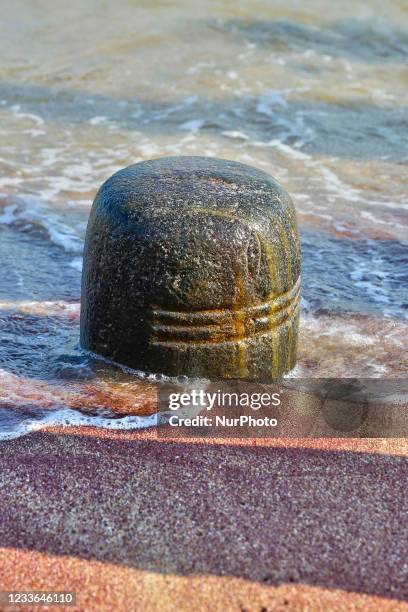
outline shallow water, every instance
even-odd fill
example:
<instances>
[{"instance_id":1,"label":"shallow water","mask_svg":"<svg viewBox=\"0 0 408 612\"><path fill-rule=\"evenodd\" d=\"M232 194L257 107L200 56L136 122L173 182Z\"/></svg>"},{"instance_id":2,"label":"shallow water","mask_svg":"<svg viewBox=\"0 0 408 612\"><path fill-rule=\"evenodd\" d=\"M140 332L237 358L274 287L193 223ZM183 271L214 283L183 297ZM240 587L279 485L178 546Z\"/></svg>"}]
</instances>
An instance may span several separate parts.
<instances>
[{"instance_id":1,"label":"shallow water","mask_svg":"<svg viewBox=\"0 0 408 612\"><path fill-rule=\"evenodd\" d=\"M98 186L117 169L143 159L174 154L212 155L249 163L270 172L290 191L297 209L303 245L303 311L297 376L350 377L403 377L406 373L408 278L406 167L408 152L407 74L408 36L406 3L401 2L291 2L198 2L100 3L88 1L61 3L17 1L4 7L0 33L0 255L3 270L0 281L0 436L18 435L47 422L91 422L107 426L132 427L151 423L137 417L154 411L157 380L120 369L78 349L81 252L89 208Z\"/></svg>"}]
</instances>

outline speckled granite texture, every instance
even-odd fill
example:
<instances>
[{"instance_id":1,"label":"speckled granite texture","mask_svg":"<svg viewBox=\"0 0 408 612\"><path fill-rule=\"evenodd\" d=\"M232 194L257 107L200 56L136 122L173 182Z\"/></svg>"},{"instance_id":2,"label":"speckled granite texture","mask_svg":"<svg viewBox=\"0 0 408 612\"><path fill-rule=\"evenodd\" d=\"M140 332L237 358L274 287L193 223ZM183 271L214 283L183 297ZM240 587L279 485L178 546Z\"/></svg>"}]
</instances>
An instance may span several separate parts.
<instances>
[{"instance_id":1,"label":"speckled granite texture","mask_svg":"<svg viewBox=\"0 0 408 612\"><path fill-rule=\"evenodd\" d=\"M168 374L268 381L277 378L294 367L296 359L300 293L300 245L294 207L289 196L275 180L265 172L240 163L212 158L180 156L141 162L116 173L102 185L95 199L89 220L85 247L82 292L81 345L116 361L141 370Z\"/></svg>"}]
</instances>

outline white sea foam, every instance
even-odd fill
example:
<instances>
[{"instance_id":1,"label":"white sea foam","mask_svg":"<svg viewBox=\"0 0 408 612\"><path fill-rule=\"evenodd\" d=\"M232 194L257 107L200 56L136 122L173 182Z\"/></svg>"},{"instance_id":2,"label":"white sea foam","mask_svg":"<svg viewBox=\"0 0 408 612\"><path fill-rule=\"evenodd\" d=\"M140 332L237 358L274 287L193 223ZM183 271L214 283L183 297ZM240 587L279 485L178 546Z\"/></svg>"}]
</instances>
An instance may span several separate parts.
<instances>
[{"instance_id":1,"label":"white sea foam","mask_svg":"<svg viewBox=\"0 0 408 612\"><path fill-rule=\"evenodd\" d=\"M147 416L135 415L117 416L113 412L109 415L89 415L71 408L71 402L77 404L84 400L84 405L88 405L87 396L88 392L86 386L82 387L81 383L66 387L57 384L19 376L0 368L0 403L4 403L9 409L10 416L7 424L7 408L0 408L5 412L0 434L0 440L14 438L49 427L58 426L90 426L114 430L132 430L157 426L159 422L157 413ZM100 361L117 366L125 373L137 379L159 384L170 383L176 386L181 392L189 393L193 390L205 389L210 381L203 379L189 379L185 377L174 378L159 374L145 373L113 362L95 355ZM182 418L195 416L202 409L198 406L190 405L178 410L178 416ZM23 414L28 404L36 409L36 419ZM160 410L162 422L171 411ZM109 411L109 406L102 406L103 412ZM41 303L46 304L55 305L60 303ZM128 382L124 382L123 386L127 388ZM137 397L135 397L135 409L137 404ZM36 310L31 307L30 312Z\"/></svg>"},{"instance_id":2,"label":"white sea foam","mask_svg":"<svg viewBox=\"0 0 408 612\"><path fill-rule=\"evenodd\" d=\"M205 119L194 119L183 123L178 127L183 130L188 130L186 131L196 132L200 130L205 124Z\"/></svg>"},{"instance_id":3,"label":"white sea foam","mask_svg":"<svg viewBox=\"0 0 408 612\"><path fill-rule=\"evenodd\" d=\"M17 208L18 208L16 204L11 204L4 207L2 212L0 215L0 224L9 224L15 221L16 219L16 214Z\"/></svg>"},{"instance_id":4,"label":"white sea foam","mask_svg":"<svg viewBox=\"0 0 408 612\"><path fill-rule=\"evenodd\" d=\"M89 122L91 125L95 125L106 124L108 121L107 117L103 116L93 116L89 121Z\"/></svg>"},{"instance_id":5,"label":"white sea foam","mask_svg":"<svg viewBox=\"0 0 408 612\"><path fill-rule=\"evenodd\" d=\"M343 181L332 169L328 168L324 161L316 159L303 151L301 151L296 147L296 143L292 146L283 141L285 137L282 138L276 138L269 141L253 141L249 144L256 147L271 147L281 152L286 156L296 161L302 162L313 174L313 180L319 180L322 189L327 196L327 200L329 204L335 201L342 201L359 203L366 208L375 208L377 207L401 211L408 210L408 203L401 201L393 201L388 198L381 200L366 196L363 191ZM368 219L375 224L385 225L398 229L404 229L404 226L394 221L385 221L366 210L361 210L361 216ZM333 226L343 232L344 228L336 222L334 215L330 214L327 219L333 221ZM308 194L301 193L300 197L307 199L310 205L311 200ZM316 203L312 202L312 208L315 209L319 207ZM330 206L325 206L322 210L330 210ZM347 232L354 231L348 227ZM315 215L323 217L322 215Z\"/></svg>"},{"instance_id":6,"label":"white sea foam","mask_svg":"<svg viewBox=\"0 0 408 612\"><path fill-rule=\"evenodd\" d=\"M249 140L249 138L246 134L241 131L236 130L232 130L230 131L223 131L222 134L223 135L229 138L236 139L245 140L245 141Z\"/></svg>"},{"instance_id":7,"label":"white sea foam","mask_svg":"<svg viewBox=\"0 0 408 612\"><path fill-rule=\"evenodd\" d=\"M380 257L373 255L370 260L356 263L350 274L357 287L361 287L372 299L374 302L386 305L390 303L389 289L383 288L383 284L378 283L374 285L369 276L374 268L379 279L384 279L388 274L382 271L381 267L382 261Z\"/></svg>"},{"instance_id":8,"label":"white sea foam","mask_svg":"<svg viewBox=\"0 0 408 612\"><path fill-rule=\"evenodd\" d=\"M195 95L184 98L180 103L178 103L173 105L161 111L154 111L149 114L149 116L144 119L142 123L150 123L153 119L153 121L162 120L177 112L185 109L192 106L199 98Z\"/></svg>"},{"instance_id":9,"label":"white sea foam","mask_svg":"<svg viewBox=\"0 0 408 612\"><path fill-rule=\"evenodd\" d=\"M54 301L41 301L19 300L17 301L0 301L0 310L31 314L46 315L51 316L64 314L69 316L74 315L79 315L80 307L80 302L67 302L62 300ZM4 370L2 375L4 376Z\"/></svg>"},{"instance_id":10,"label":"white sea foam","mask_svg":"<svg viewBox=\"0 0 408 612\"><path fill-rule=\"evenodd\" d=\"M301 365L297 364L296 364L294 368L288 372L283 376L283 379L300 378L304 375L304 371Z\"/></svg>"},{"instance_id":11,"label":"white sea foam","mask_svg":"<svg viewBox=\"0 0 408 612\"><path fill-rule=\"evenodd\" d=\"M90 426L113 430L125 430L129 431L157 426L158 422L158 418L157 414L146 416L127 416L120 418L99 417L87 415L68 408L64 408L43 414L37 419L32 419L28 418L23 420L16 425L11 424L7 427L6 425L0 429L0 440L4 440L16 438L50 427L67 427Z\"/></svg>"},{"instance_id":12,"label":"white sea foam","mask_svg":"<svg viewBox=\"0 0 408 612\"><path fill-rule=\"evenodd\" d=\"M130 415L122 417L106 417L89 415L67 408L63 408L56 410L43 411L43 413L39 413L37 419L27 418L22 420L16 424L12 424L6 425L0 429L0 441L10 439L14 439L38 431L53 427L92 427L112 430L131 431L156 427L164 424L172 412L161 412L146 416L142 416ZM178 420L181 421L185 418L192 418L201 412L202 408L194 406L188 406L177 411Z\"/></svg>"},{"instance_id":13,"label":"white sea foam","mask_svg":"<svg viewBox=\"0 0 408 612\"><path fill-rule=\"evenodd\" d=\"M4 224L9 225L17 221L25 221L29 223L38 223L47 231L50 239L53 243L61 247L66 251L70 253L81 253L83 248L83 240L79 234L62 220L62 216L56 208L52 209L39 199L27 194L22 194L15 202L4 207L0 217L0 224Z\"/></svg>"},{"instance_id":14,"label":"white sea foam","mask_svg":"<svg viewBox=\"0 0 408 612\"><path fill-rule=\"evenodd\" d=\"M386 221L375 216L370 212L366 211L361 211L360 214L361 217L369 220L369 221L383 225L389 226L406 231L407 227L407 225L400 224L394 221Z\"/></svg>"},{"instance_id":15,"label":"white sea foam","mask_svg":"<svg viewBox=\"0 0 408 612\"><path fill-rule=\"evenodd\" d=\"M270 90L261 95L257 104L256 108L257 112L265 115L269 117L275 117L277 111L272 108L278 106L286 108L288 104L287 100L282 96L280 92L276 91Z\"/></svg>"},{"instance_id":16,"label":"white sea foam","mask_svg":"<svg viewBox=\"0 0 408 612\"><path fill-rule=\"evenodd\" d=\"M326 189L335 195L345 199L349 201L359 201L361 195L359 190L350 186L345 183L333 172L323 164L315 161L313 161L313 165L318 167L320 172L325 180L326 184Z\"/></svg>"},{"instance_id":17,"label":"white sea foam","mask_svg":"<svg viewBox=\"0 0 408 612\"><path fill-rule=\"evenodd\" d=\"M267 143L267 145L275 148L280 150L287 155L297 160L310 161L310 156L284 143L278 139L273 139Z\"/></svg>"},{"instance_id":18,"label":"white sea foam","mask_svg":"<svg viewBox=\"0 0 408 612\"><path fill-rule=\"evenodd\" d=\"M209 384L211 380L203 378L198 378L192 379L185 376L172 377L161 373L152 373L132 368L99 355L88 350L87 353L95 358L120 369L124 372L132 375L141 380L160 383L167 383L179 385L184 384L186 391L196 388L203 388Z\"/></svg>"},{"instance_id":19,"label":"white sea foam","mask_svg":"<svg viewBox=\"0 0 408 612\"><path fill-rule=\"evenodd\" d=\"M37 115L33 113L22 112L21 110L21 106L19 105L13 105L10 109L14 115L16 117L22 119L27 119L33 122L38 125L44 125L45 123L44 119L38 115Z\"/></svg>"},{"instance_id":20,"label":"white sea foam","mask_svg":"<svg viewBox=\"0 0 408 612\"><path fill-rule=\"evenodd\" d=\"M82 271L83 263L82 258L76 258L72 260L69 265L76 270L80 272Z\"/></svg>"}]
</instances>

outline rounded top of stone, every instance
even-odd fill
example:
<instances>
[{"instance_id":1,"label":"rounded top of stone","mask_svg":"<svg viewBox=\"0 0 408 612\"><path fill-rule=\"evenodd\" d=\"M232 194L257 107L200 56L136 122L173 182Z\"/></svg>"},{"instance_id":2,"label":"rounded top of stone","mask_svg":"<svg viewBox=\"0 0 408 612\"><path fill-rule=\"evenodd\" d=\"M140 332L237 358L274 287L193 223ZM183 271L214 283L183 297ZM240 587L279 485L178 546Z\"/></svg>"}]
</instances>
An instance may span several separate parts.
<instances>
[{"instance_id":1,"label":"rounded top of stone","mask_svg":"<svg viewBox=\"0 0 408 612\"><path fill-rule=\"evenodd\" d=\"M174 156L140 162L129 166L115 173L103 184L98 193L97 199L102 201L111 213L120 214L130 217L154 209L168 212L196 208L201 210L206 208L209 212L221 210L241 216L256 214L256 210L266 212L291 212L293 205L289 196L277 181L264 171L239 162L217 158L198 156Z\"/></svg>"},{"instance_id":2,"label":"rounded top of stone","mask_svg":"<svg viewBox=\"0 0 408 612\"><path fill-rule=\"evenodd\" d=\"M141 188L145 184L150 187L150 180L166 179L171 178L181 182L194 179L203 180L208 179L207 187L216 189L221 185L226 188L235 188L255 183L260 187L282 189L278 182L265 172L261 170L243 163L225 159L201 156L169 156L140 162L131 165L113 174L107 182L128 179L137 181Z\"/></svg>"}]
</instances>

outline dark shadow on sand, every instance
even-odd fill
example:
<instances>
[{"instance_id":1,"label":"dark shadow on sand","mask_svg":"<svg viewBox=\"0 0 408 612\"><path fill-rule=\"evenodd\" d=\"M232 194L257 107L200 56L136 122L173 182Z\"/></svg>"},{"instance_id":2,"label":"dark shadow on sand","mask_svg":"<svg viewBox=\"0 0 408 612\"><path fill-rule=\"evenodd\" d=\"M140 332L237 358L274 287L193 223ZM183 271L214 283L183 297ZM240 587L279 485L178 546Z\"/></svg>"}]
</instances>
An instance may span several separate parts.
<instances>
[{"instance_id":1,"label":"dark shadow on sand","mask_svg":"<svg viewBox=\"0 0 408 612\"><path fill-rule=\"evenodd\" d=\"M305 449L232 446L150 440L95 437L40 433L0 444L0 545L98 560L155 572L180 575L207 574L238 577L266 584L298 583L370 594L403 600L408 598L408 573L406 562L408 497L407 492L408 462L404 457L348 452L334 452Z\"/></svg>"}]
</instances>

